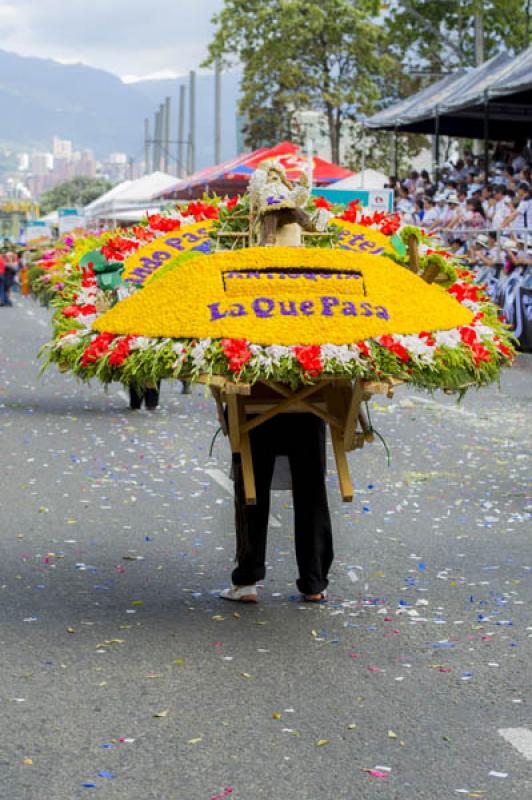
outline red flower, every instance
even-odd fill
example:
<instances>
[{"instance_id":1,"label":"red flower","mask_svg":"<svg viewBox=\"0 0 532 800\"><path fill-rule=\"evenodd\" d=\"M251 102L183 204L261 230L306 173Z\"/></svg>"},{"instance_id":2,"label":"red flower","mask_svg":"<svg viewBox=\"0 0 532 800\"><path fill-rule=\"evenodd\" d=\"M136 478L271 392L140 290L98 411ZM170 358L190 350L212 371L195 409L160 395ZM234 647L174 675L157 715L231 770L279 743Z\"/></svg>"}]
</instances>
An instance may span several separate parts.
<instances>
[{"instance_id":1,"label":"red flower","mask_svg":"<svg viewBox=\"0 0 532 800\"><path fill-rule=\"evenodd\" d=\"M168 232L179 229L181 226L181 222L177 218L165 217L159 214L152 215L148 215L148 221L150 229L162 232Z\"/></svg>"},{"instance_id":2,"label":"red flower","mask_svg":"<svg viewBox=\"0 0 532 800\"><path fill-rule=\"evenodd\" d=\"M491 356L488 348L483 345L479 343L474 343L471 347L472 352L475 362L477 369L481 361L490 362L491 360Z\"/></svg>"},{"instance_id":3,"label":"red flower","mask_svg":"<svg viewBox=\"0 0 532 800\"><path fill-rule=\"evenodd\" d=\"M114 334L108 333L102 333L98 335L84 351L81 362L81 366L84 367L94 363L108 352L111 342L116 338Z\"/></svg>"},{"instance_id":4,"label":"red flower","mask_svg":"<svg viewBox=\"0 0 532 800\"><path fill-rule=\"evenodd\" d=\"M327 210L330 210L333 206L333 204L328 201L325 197L321 196L317 198L313 198L314 206L317 208L323 208Z\"/></svg>"},{"instance_id":5,"label":"red flower","mask_svg":"<svg viewBox=\"0 0 532 800\"><path fill-rule=\"evenodd\" d=\"M430 332L424 331L423 331L418 334L419 338L426 339L426 343L431 346L434 346L436 343Z\"/></svg>"},{"instance_id":6,"label":"red flower","mask_svg":"<svg viewBox=\"0 0 532 800\"><path fill-rule=\"evenodd\" d=\"M226 339L221 340L222 349L229 362L229 367L231 371L238 375L241 371L244 365L251 359L252 355L248 347L247 341L244 339Z\"/></svg>"},{"instance_id":7,"label":"red flower","mask_svg":"<svg viewBox=\"0 0 532 800\"><path fill-rule=\"evenodd\" d=\"M498 343L498 347L499 351L509 358L513 358L513 354L511 350L505 345L501 343Z\"/></svg>"},{"instance_id":8,"label":"red flower","mask_svg":"<svg viewBox=\"0 0 532 800\"><path fill-rule=\"evenodd\" d=\"M446 290L454 295L457 300L462 303L465 300L470 300L477 303L481 299L481 291L478 286L456 282Z\"/></svg>"},{"instance_id":9,"label":"red flower","mask_svg":"<svg viewBox=\"0 0 532 800\"><path fill-rule=\"evenodd\" d=\"M470 346L472 346L477 343L477 335L473 328L464 326L460 328L459 327L459 331L462 342Z\"/></svg>"},{"instance_id":10,"label":"red flower","mask_svg":"<svg viewBox=\"0 0 532 800\"><path fill-rule=\"evenodd\" d=\"M146 228L140 225L138 226L132 226L132 232L136 238L142 241L152 241L154 238L154 234Z\"/></svg>"},{"instance_id":11,"label":"red flower","mask_svg":"<svg viewBox=\"0 0 532 800\"><path fill-rule=\"evenodd\" d=\"M362 341L357 343L357 346L360 351L365 357L369 357L370 353L369 348L365 342Z\"/></svg>"},{"instance_id":12,"label":"red flower","mask_svg":"<svg viewBox=\"0 0 532 800\"><path fill-rule=\"evenodd\" d=\"M358 200L350 201L347 208L344 212L340 219L342 219L349 222L356 223L359 211L360 201Z\"/></svg>"},{"instance_id":13,"label":"red flower","mask_svg":"<svg viewBox=\"0 0 532 800\"><path fill-rule=\"evenodd\" d=\"M117 236L109 239L101 248L102 255L109 261L123 261L128 253L137 250L140 245L140 243L131 239L124 238L124 237Z\"/></svg>"},{"instance_id":14,"label":"red flower","mask_svg":"<svg viewBox=\"0 0 532 800\"><path fill-rule=\"evenodd\" d=\"M117 343L109 357L109 362L112 366L119 367L130 353L130 342L132 338L131 336L127 336Z\"/></svg>"},{"instance_id":15,"label":"red flower","mask_svg":"<svg viewBox=\"0 0 532 800\"><path fill-rule=\"evenodd\" d=\"M386 216L380 227L380 232L385 235L392 235L396 233L400 226L400 216L397 214Z\"/></svg>"},{"instance_id":16,"label":"red flower","mask_svg":"<svg viewBox=\"0 0 532 800\"><path fill-rule=\"evenodd\" d=\"M308 346L297 346L293 347L294 354L305 372L305 376L317 377L320 373L322 369L321 354L321 349L319 345L312 345Z\"/></svg>"},{"instance_id":17,"label":"red flower","mask_svg":"<svg viewBox=\"0 0 532 800\"><path fill-rule=\"evenodd\" d=\"M186 210L181 211L182 215L187 216L192 215L196 221L199 221L209 219L219 219L219 209L215 206L204 203L201 200L196 202L191 202Z\"/></svg>"},{"instance_id":18,"label":"red flower","mask_svg":"<svg viewBox=\"0 0 532 800\"><path fill-rule=\"evenodd\" d=\"M238 195L227 200L226 205L227 210L231 210L235 207L239 200L239 199Z\"/></svg>"},{"instance_id":19,"label":"red flower","mask_svg":"<svg viewBox=\"0 0 532 800\"><path fill-rule=\"evenodd\" d=\"M388 349L398 357L401 361L406 362L410 361L410 356L408 350L402 345L394 340L392 336L388 335L384 335L378 340L380 344Z\"/></svg>"},{"instance_id":20,"label":"red flower","mask_svg":"<svg viewBox=\"0 0 532 800\"><path fill-rule=\"evenodd\" d=\"M73 305L68 306L63 309L63 316L69 318L73 318L77 317L81 315L81 310L77 305L71 304Z\"/></svg>"}]
</instances>

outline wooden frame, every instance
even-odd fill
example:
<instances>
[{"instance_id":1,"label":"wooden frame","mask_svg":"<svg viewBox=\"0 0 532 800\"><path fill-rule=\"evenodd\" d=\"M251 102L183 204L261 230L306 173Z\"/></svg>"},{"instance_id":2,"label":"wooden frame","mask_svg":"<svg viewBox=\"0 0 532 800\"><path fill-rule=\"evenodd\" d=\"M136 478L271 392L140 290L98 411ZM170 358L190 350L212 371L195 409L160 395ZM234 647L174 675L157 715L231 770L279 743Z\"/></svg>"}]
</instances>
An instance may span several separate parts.
<instances>
[{"instance_id":1,"label":"wooden frame","mask_svg":"<svg viewBox=\"0 0 532 800\"><path fill-rule=\"evenodd\" d=\"M346 452L363 447L364 443L373 441L373 432L361 404L375 394L384 394L389 398L393 397L394 388L401 381L365 381L326 377L315 383L301 386L293 390L283 384L268 380L260 381L253 385L234 382L220 376L201 375L200 382L209 386L216 402L219 421L224 434L229 436L232 452L240 454L246 504L256 504L256 491L249 435L250 431L281 413L294 412L314 413L329 425L342 498L345 503L353 500L353 490ZM227 406L227 422L223 405Z\"/></svg>"}]
</instances>

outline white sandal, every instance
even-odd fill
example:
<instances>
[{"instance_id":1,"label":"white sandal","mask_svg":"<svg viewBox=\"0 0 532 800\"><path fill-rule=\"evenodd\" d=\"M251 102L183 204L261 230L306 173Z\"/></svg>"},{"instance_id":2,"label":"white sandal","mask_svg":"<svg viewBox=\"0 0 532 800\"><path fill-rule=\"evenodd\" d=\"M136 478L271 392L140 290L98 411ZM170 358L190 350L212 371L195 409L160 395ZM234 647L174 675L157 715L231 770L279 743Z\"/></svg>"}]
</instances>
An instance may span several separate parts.
<instances>
[{"instance_id":1,"label":"white sandal","mask_svg":"<svg viewBox=\"0 0 532 800\"><path fill-rule=\"evenodd\" d=\"M257 592L256 585L240 586L230 585L232 586L220 592L220 597L226 600L247 603L257 603Z\"/></svg>"}]
</instances>

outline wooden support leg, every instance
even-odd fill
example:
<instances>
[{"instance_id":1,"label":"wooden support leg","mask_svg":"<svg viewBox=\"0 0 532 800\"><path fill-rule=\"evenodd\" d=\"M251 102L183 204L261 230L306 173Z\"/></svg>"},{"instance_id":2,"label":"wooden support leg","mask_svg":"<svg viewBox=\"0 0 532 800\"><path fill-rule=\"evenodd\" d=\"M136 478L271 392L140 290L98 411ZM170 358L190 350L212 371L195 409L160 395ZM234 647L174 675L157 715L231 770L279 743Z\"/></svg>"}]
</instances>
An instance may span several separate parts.
<instances>
[{"instance_id":1,"label":"wooden support leg","mask_svg":"<svg viewBox=\"0 0 532 800\"><path fill-rule=\"evenodd\" d=\"M337 469L341 494L344 502L352 502L353 498L353 490L346 453L344 437L344 431L331 426L330 428L333 447ZM340 387L328 386L326 390L327 407L330 413L337 415L342 416L342 408L345 404L345 399L342 395Z\"/></svg>"},{"instance_id":2,"label":"wooden support leg","mask_svg":"<svg viewBox=\"0 0 532 800\"><path fill-rule=\"evenodd\" d=\"M239 396L237 401L238 403L238 416L240 431L240 450L245 499L248 505L256 505L256 488L254 474L251 446L249 432L242 432L242 428L246 421L244 398Z\"/></svg>"}]
</instances>

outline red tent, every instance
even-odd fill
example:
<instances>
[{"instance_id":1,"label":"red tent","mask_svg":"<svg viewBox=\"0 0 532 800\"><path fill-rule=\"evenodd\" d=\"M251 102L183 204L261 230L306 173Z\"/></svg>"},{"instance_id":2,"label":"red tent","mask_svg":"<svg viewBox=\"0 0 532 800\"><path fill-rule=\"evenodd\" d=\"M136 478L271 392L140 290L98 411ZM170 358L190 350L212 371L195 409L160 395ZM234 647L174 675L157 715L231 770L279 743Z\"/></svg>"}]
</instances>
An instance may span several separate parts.
<instances>
[{"instance_id":1,"label":"red tent","mask_svg":"<svg viewBox=\"0 0 532 800\"><path fill-rule=\"evenodd\" d=\"M298 145L285 141L272 148L264 147L250 153L243 154L234 159L215 166L206 168L195 173L176 186L169 196L181 199L199 197L205 192L233 196L245 192L250 177L261 161L274 159L284 166L290 179L295 179L308 170L307 156L299 151ZM323 186L353 175L351 171L314 156L313 161L313 185Z\"/></svg>"}]
</instances>

